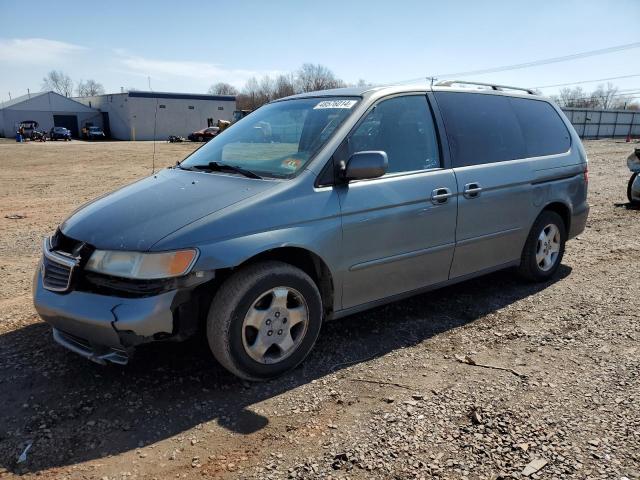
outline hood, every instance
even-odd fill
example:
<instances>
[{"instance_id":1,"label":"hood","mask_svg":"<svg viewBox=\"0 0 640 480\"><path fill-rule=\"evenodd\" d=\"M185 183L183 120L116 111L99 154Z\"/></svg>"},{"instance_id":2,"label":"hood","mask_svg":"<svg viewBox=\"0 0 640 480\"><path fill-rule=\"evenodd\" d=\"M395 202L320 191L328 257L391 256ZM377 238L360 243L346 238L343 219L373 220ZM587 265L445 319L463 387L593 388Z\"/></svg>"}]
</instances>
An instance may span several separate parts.
<instances>
[{"instance_id":1,"label":"hood","mask_svg":"<svg viewBox=\"0 0 640 480\"><path fill-rule=\"evenodd\" d=\"M156 174L97 199L74 212L60 227L63 234L74 239L86 242L100 249L146 251L154 244L172 232L210 214L260 193L276 185L277 181L251 179L234 175L186 171L178 169L165 169Z\"/></svg>"}]
</instances>

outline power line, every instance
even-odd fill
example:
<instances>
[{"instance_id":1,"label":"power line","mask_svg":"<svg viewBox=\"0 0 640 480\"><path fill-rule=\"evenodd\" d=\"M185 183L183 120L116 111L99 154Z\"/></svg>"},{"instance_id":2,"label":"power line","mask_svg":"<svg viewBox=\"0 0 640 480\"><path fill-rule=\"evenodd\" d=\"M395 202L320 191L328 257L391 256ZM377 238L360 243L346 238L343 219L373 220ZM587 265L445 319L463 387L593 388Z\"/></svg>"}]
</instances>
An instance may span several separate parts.
<instances>
[{"instance_id":1,"label":"power line","mask_svg":"<svg viewBox=\"0 0 640 480\"><path fill-rule=\"evenodd\" d=\"M462 72L431 75L394 82L391 83L401 84L422 81L426 81L431 78L462 77L473 75L479 75L533 67L537 66L574 60L626 50L640 47L640 42L631 43L620 45L562 56L538 60L522 63ZM546 87L535 87L537 88L547 88Z\"/></svg>"},{"instance_id":2,"label":"power line","mask_svg":"<svg viewBox=\"0 0 640 480\"><path fill-rule=\"evenodd\" d=\"M453 73L434 75L438 78L447 77L459 77L473 75L478 75L532 67L537 66L574 60L593 56L606 54L640 47L640 41L632 43L609 47L602 49L588 51L557 57L516 64L484 69Z\"/></svg>"},{"instance_id":3,"label":"power line","mask_svg":"<svg viewBox=\"0 0 640 480\"><path fill-rule=\"evenodd\" d=\"M604 81L622 79L636 77L640 76L640 74L631 74L633 75L628 75L612 77L604 78L589 80L580 81L569 83L556 84L540 86L532 87L537 89L546 88L568 86L597 82Z\"/></svg>"}]
</instances>

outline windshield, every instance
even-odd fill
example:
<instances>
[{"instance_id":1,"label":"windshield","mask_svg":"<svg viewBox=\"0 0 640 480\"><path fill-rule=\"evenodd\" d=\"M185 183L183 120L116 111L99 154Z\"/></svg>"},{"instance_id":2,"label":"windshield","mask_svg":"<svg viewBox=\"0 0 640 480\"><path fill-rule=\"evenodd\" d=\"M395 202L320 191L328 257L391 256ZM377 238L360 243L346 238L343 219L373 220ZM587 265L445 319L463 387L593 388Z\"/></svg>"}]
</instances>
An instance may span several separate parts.
<instances>
[{"instance_id":1,"label":"windshield","mask_svg":"<svg viewBox=\"0 0 640 480\"><path fill-rule=\"evenodd\" d=\"M332 134L348 116L358 102L357 98L339 97L330 98L306 98L283 101L265 105L218 135L183 161L179 166L186 168L208 165L212 162L239 167L263 176L288 177L299 171L326 142Z\"/></svg>"}]
</instances>

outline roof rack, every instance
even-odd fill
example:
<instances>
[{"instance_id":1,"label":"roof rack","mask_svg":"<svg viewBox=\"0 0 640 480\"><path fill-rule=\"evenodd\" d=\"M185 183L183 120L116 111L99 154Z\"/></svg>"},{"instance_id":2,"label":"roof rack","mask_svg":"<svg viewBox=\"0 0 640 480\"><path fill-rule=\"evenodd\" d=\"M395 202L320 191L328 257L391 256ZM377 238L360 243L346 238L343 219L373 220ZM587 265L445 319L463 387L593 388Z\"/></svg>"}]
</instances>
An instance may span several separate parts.
<instances>
[{"instance_id":1,"label":"roof rack","mask_svg":"<svg viewBox=\"0 0 640 480\"><path fill-rule=\"evenodd\" d=\"M504 90L517 90L524 91L532 95L536 95L536 92L531 89L526 88L501 85L486 83L466 81L454 80L450 80L446 81L442 81L436 84L436 86L452 86L453 84L470 85L489 87L493 90L503 91Z\"/></svg>"}]
</instances>

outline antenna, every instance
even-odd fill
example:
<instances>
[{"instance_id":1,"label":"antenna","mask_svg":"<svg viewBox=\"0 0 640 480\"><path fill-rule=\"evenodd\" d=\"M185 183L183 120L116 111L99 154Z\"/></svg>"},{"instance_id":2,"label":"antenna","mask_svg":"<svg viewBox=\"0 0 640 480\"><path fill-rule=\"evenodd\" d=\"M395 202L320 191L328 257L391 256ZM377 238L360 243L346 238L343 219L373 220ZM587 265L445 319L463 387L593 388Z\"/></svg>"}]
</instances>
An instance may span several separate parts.
<instances>
[{"instance_id":1,"label":"antenna","mask_svg":"<svg viewBox=\"0 0 640 480\"><path fill-rule=\"evenodd\" d=\"M152 174L156 173L155 172L155 167L156 145L156 136L157 122L158 104L159 100L156 96L156 102L154 116L154 123L153 144L152 167ZM149 90L152 92L150 75L148 78L148 82Z\"/></svg>"}]
</instances>

